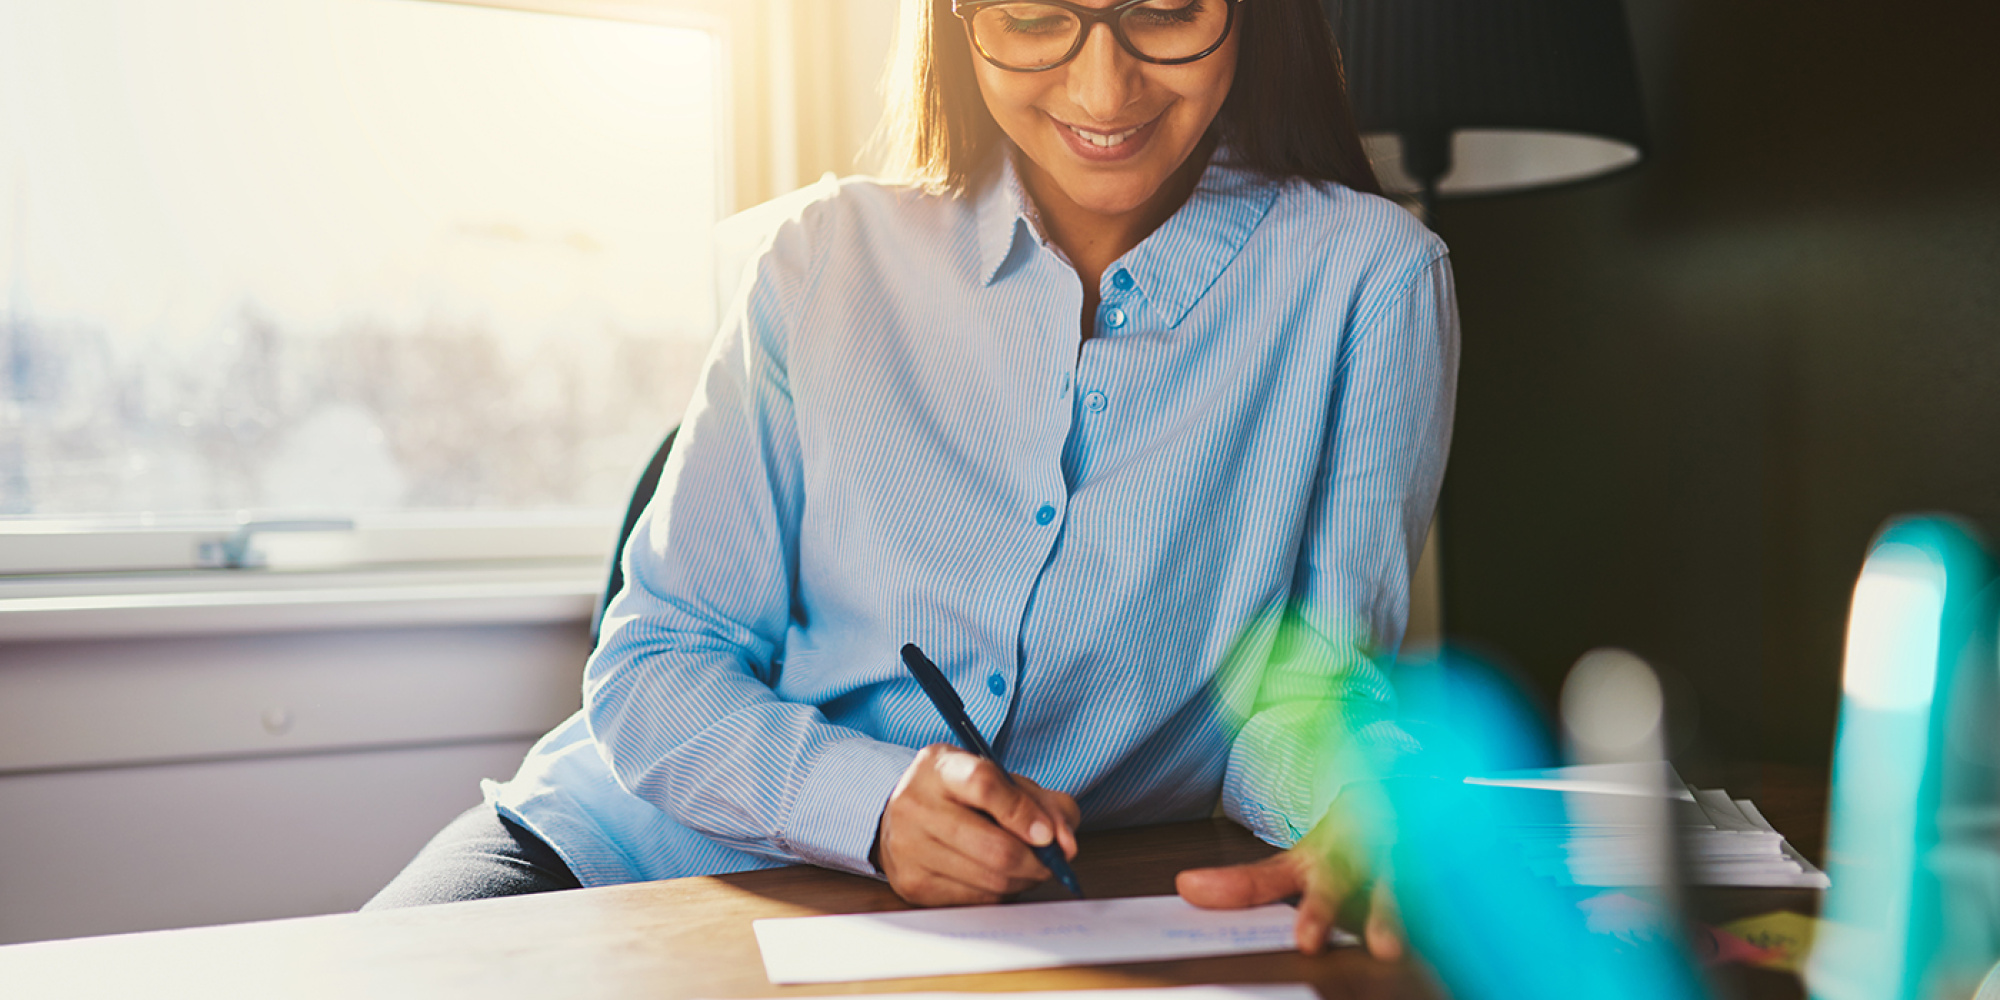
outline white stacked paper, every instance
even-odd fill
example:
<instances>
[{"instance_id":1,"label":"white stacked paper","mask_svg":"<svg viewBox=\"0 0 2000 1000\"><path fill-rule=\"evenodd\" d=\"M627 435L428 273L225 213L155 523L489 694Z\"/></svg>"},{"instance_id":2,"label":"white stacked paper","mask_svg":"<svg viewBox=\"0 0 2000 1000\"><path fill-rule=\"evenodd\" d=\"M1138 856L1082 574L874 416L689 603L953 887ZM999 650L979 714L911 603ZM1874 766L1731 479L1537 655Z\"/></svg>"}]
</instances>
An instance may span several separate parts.
<instances>
[{"instance_id":1,"label":"white stacked paper","mask_svg":"<svg viewBox=\"0 0 2000 1000\"><path fill-rule=\"evenodd\" d=\"M1828 876L1804 859L1747 799L1733 799L1725 790L1688 787L1665 761L1645 764L1594 765L1507 773L1467 779L1467 783L1515 797L1510 814L1542 817L1521 822L1508 831L1533 871L1572 884L1594 887L1632 887L1649 885L1661 867L1646 856L1663 842L1654 832L1634 825L1636 816L1663 814L1670 817L1688 884L1709 886L1826 888ZM1664 797L1665 810L1619 808L1633 796Z\"/></svg>"}]
</instances>

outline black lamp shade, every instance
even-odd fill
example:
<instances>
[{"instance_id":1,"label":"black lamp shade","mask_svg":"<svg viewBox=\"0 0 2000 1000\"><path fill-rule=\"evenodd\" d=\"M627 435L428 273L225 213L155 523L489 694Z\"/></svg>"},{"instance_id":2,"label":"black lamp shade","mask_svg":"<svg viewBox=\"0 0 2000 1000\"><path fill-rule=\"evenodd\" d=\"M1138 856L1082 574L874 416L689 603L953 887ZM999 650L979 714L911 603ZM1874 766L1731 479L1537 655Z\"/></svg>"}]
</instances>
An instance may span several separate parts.
<instances>
[{"instance_id":1,"label":"black lamp shade","mask_svg":"<svg viewBox=\"0 0 2000 1000\"><path fill-rule=\"evenodd\" d=\"M1583 180L1637 164L1647 148L1644 115L1626 19L1619 0L1324 0L1342 48L1350 99L1378 171L1391 190L1420 191L1432 179L1439 195L1492 193Z\"/></svg>"}]
</instances>

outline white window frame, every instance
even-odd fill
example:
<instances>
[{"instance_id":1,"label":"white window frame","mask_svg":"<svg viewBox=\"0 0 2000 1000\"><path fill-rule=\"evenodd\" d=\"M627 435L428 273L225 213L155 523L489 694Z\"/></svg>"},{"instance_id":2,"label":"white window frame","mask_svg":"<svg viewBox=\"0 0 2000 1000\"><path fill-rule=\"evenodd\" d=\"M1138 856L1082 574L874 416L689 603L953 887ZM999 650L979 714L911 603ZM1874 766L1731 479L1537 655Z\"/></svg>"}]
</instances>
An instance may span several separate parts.
<instances>
[{"instance_id":1,"label":"white window frame","mask_svg":"<svg viewBox=\"0 0 2000 1000\"><path fill-rule=\"evenodd\" d=\"M0 520L0 642L65 638L499 620L524 621L586 619L594 609L624 510L538 512L392 512L333 516L316 523L262 521L255 514L118 515ZM725 215L797 187L801 167L793 6L826 0L405 0L450 3L696 28L720 40L716 86L722 118L717 204ZM231 542L250 557L224 566L217 553Z\"/></svg>"}]
</instances>

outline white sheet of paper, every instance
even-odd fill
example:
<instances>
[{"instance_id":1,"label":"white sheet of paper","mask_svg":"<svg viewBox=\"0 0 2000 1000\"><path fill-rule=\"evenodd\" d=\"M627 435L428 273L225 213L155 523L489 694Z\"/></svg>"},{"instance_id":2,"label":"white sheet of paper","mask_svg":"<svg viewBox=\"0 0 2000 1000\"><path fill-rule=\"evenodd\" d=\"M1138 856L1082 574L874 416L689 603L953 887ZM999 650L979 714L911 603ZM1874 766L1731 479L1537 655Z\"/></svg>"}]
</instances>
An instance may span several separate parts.
<instances>
[{"instance_id":1,"label":"white sheet of paper","mask_svg":"<svg viewBox=\"0 0 2000 1000\"><path fill-rule=\"evenodd\" d=\"M1024 991L1005 994L1008 1000L1321 1000L1311 985L1300 983L1271 984L1206 985L1051 991ZM995 993L925 991L887 994L845 994L840 1000L994 1000Z\"/></svg>"},{"instance_id":2,"label":"white sheet of paper","mask_svg":"<svg viewBox=\"0 0 2000 1000\"><path fill-rule=\"evenodd\" d=\"M1467 784L1584 793L1666 796L1692 802L1694 796L1668 761L1657 761L1573 766L1503 772L1484 776L1470 776L1464 779Z\"/></svg>"},{"instance_id":3,"label":"white sheet of paper","mask_svg":"<svg viewBox=\"0 0 2000 1000\"><path fill-rule=\"evenodd\" d=\"M755 920L753 925L769 980L776 985L932 976L1280 951L1294 947L1295 909L1283 903L1238 910L1201 910L1172 895L902 911L883 913Z\"/></svg>"}]
</instances>

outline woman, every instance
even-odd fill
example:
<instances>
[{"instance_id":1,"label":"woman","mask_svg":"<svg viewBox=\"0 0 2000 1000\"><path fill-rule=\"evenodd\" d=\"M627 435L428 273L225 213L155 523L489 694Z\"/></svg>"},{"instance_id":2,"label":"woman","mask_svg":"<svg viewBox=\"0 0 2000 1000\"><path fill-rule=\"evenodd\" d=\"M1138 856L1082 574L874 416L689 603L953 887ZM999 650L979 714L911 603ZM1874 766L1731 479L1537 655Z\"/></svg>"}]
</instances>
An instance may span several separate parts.
<instances>
[{"instance_id":1,"label":"woman","mask_svg":"<svg viewBox=\"0 0 2000 1000\"><path fill-rule=\"evenodd\" d=\"M1223 809L1271 842L1311 841L1259 866L1182 874L1182 892L1203 905L1243 905L1301 893L1300 947L1316 951L1362 860L1324 815L1337 787L1316 747L1332 731L1362 757L1397 738L1382 718L1388 686L1371 660L1400 639L1411 573L1442 475L1456 358L1455 318L1443 245L1377 192L1346 109L1328 28L1315 0L912 0L900 135L910 157L909 183L829 182L808 196L766 247L719 338L656 495L624 554L627 588L612 606L586 676L584 710L539 743L516 776L441 835L372 906L730 871L801 861L880 876L922 905L992 901L1049 877L1026 845L1074 846L1073 829L1193 818ZM959 749L896 657L903 643L916 642L943 668L1021 786Z\"/></svg>"}]
</instances>

